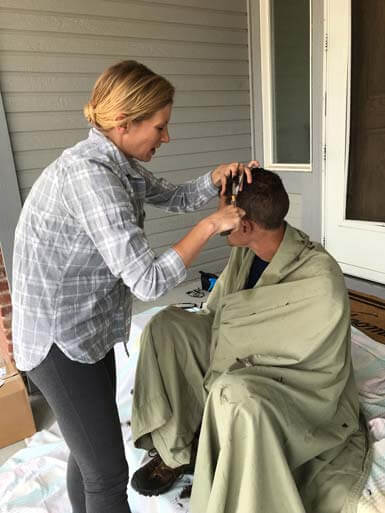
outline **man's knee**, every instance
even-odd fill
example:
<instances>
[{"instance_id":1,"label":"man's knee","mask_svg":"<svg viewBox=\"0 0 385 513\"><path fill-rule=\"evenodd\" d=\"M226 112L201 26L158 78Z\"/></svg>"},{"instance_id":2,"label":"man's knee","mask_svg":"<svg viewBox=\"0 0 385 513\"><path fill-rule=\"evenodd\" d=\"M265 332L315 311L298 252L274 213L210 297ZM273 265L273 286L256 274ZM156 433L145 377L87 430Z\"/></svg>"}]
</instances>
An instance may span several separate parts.
<instances>
[{"instance_id":1,"label":"man's knee","mask_svg":"<svg viewBox=\"0 0 385 513\"><path fill-rule=\"evenodd\" d=\"M164 311L160 311L151 318L146 325L143 330L142 335L142 339L146 339L160 331L159 330L159 327L161 327L165 320L164 317L165 319Z\"/></svg>"},{"instance_id":2,"label":"man's knee","mask_svg":"<svg viewBox=\"0 0 385 513\"><path fill-rule=\"evenodd\" d=\"M246 385L241 376L234 374L227 374L225 373L218 377L211 387L209 397L216 403L221 404L242 403L247 396L247 390Z\"/></svg>"},{"instance_id":3,"label":"man's knee","mask_svg":"<svg viewBox=\"0 0 385 513\"><path fill-rule=\"evenodd\" d=\"M166 350L172 350L174 347L178 352L191 345L197 340L204 338L204 333L202 329L204 325L204 318L202 322L201 317L196 314L174 307L169 307L154 315L144 329L141 340L141 347L149 345L154 349L157 354L162 354Z\"/></svg>"},{"instance_id":4,"label":"man's knee","mask_svg":"<svg viewBox=\"0 0 385 513\"><path fill-rule=\"evenodd\" d=\"M240 374L233 372L222 374L214 383L210 391L213 401L223 405L238 405L238 408L246 411L250 411L253 415L263 412L267 412L270 408L269 394L265 386L257 386L251 381Z\"/></svg>"},{"instance_id":5,"label":"man's knee","mask_svg":"<svg viewBox=\"0 0 385 513\"><path fill-rule=\"evenodd\" d=\"M144 328L140 340L140 345L141 351L149 351L157 353L160 347L169 341L164 341L163 335L164 331L164 327L167 326L167 313L163 310L154 315L150 320Z\"/></svg>"},{"instance_id":6,"label":"man's knee","mask_svg":"<svg viewBox=\"0 0 385 513\"><path fill-rule=\"evenodd\" d=\"M152 317L145 327L142 336L141 345L146 342L150 342L157 343L159 339L163 345L165 342L163 338L165 330L169 328L173 323L177 328L179 324L172 309L167 308L162 310ZM166 339L169 340L170 336Z\"/></svg>"}]
</instances>

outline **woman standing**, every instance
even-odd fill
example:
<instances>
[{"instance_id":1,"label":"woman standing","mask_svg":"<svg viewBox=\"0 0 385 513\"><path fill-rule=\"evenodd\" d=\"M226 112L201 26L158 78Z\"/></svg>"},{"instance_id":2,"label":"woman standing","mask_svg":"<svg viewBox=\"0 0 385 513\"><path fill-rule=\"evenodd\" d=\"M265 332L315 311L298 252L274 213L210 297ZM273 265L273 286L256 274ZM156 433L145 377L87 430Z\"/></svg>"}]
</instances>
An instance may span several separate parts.
<instances>
[{"instance_id":1,"label":"woman standing","mask_svg":"<svg viewBox=\"0 0 385 513\"><path fill-rule=\"evenodd\" d=\"M195 210L213 198L230 173L250 172L242 164L221 165L212 172L178 187L156 177L137 162L149 161L161 144L169 142L168 127L175 89L168 81L137 62L124 61L107 69L95 83L90 102L84 108L85 116L93 126L87 139L68 149L42 172L25 201L15 234L13 289L13 338L16 363L44 394L54 413L70 451L67 474L67 487L74 513L126 513L130 511L126 493L128 473L115 397L116 380L113 345L128 339L133 294L142 300L153 300L181 282L186 277L186 269L213 235L225 230L237 228L244 211L233 206L228 206L203 219L181 240L157 257L151 249L143 231L143 202L174 212Z\"/></svg>"}]
</instances>

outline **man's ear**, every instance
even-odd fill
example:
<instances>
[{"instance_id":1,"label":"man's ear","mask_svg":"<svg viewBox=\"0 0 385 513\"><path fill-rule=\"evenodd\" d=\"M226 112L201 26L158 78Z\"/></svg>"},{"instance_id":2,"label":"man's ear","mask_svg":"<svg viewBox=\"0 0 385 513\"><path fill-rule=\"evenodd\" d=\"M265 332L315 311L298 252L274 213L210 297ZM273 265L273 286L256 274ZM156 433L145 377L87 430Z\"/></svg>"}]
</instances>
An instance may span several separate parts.
<instances>
[{"instance_id":1,"label":"man's ear","mask_svg":"<svg viewBox=\"0 0 385 513\"><path fill-rule=\"evenodd\" d=\"M241 228L243 233L248 235L252 233L254 229L254 227L252 221L246 218L247 219L243 218L241 224L242 222L242 228Z\"/></svg>"}]
</instances>

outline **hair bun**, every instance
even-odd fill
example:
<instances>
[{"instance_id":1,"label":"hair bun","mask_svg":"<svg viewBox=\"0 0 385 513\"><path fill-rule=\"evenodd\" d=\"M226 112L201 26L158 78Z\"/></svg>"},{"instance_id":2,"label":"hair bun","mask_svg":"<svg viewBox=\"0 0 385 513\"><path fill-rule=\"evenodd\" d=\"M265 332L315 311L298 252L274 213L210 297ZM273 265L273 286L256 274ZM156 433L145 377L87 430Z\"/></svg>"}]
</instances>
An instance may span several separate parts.
<instances>
[{"instance_id":1,"label":"hair bun","mask_svg":"<svg viewBox=\"0 0 385 513\"><path fill-rule=\"evenodd\" d=\"M92 124L96 124L96 115L95 110L91 103L87 103L83 109L84 115L88 121L88 122Z\"/></svg>"}]
</instances>

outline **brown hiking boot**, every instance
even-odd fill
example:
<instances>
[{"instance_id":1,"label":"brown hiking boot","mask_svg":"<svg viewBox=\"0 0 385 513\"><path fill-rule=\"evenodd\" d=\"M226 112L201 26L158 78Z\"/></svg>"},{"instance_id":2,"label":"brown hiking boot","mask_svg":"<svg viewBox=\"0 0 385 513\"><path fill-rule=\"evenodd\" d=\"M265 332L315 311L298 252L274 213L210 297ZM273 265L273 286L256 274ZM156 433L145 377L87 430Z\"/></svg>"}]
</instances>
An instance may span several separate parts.
<instances>
[{"instance_id":1,"label":"brown hiking boot","mask_svg":"<svg viewBox=\"0 0 385 513\"><path fill-rule=\"evenodd\" d=\"M149 462L135 472L132 477L131 486L139 493L146 496L157 496L168 491L179 478L186 474L193 474L194 466L192 463L174 468L167 466L162 460L158 453L154 449L148 452L152 458ZM195 460L195 457L191 459Z\"/></svg>"}]
</instances>

